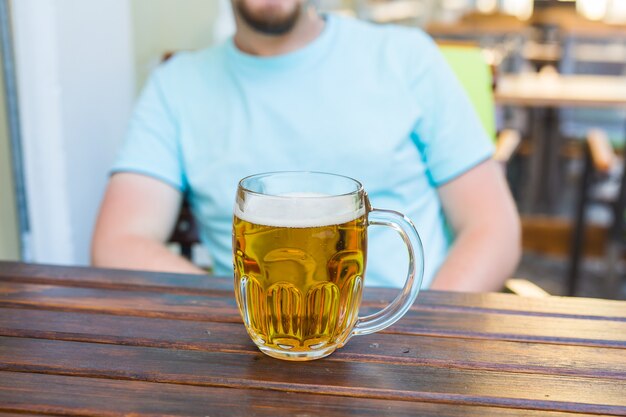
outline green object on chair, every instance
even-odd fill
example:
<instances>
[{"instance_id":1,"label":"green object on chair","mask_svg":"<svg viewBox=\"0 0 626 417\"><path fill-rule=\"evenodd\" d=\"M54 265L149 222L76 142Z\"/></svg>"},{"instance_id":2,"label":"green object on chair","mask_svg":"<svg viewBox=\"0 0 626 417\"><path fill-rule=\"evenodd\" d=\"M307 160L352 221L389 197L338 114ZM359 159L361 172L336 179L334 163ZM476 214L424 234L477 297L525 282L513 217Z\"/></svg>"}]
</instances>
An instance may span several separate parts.
<instances>
[{"instance_id":1,"label":"green object on chair","mask_svg":"<svg viewBox=\"0 0 626 417\"><path fill-rule=\"evenodd\" d=\"M496 139L495 113L495 106L492 88L493 80L491 70L480 48L471 46L463 46L441 45L440 49L444 57L466 91L471 102L486 132L491 138Z\"/></svg>"},{"instance_id":2,"label":"green object on chair","mask_svg":"<svg viewBox=\"0 0 626 417\"><path fill-rule=\"evenodd\" d=\"M457 45L440 45L441 52L465 90L488 136L499 146L506 141L501 131L499 139L496 134L495 111L495 103L493 89L493 78L491 69L485 58L481 49L473 46ZM506 281L505 288L512 293L528 297L544 297L550 295L534 284L526 280L516 279ZM516 139L509 137L509 143L513 142L511 153L519 143L519 134L514 131ZM454 234L450 226L446 223L449 242L454 241ZM509 158L497 159L497 151L493 158L505 163ZM507 136L511 136L512 132L509 131Z\"/></svg>"},{"instance_id":3,"label":"green object on chair","mask_svg":"<svg viewBox=\"0 0 626 417\"><path fill-rule=\"evenodd\" d=\"M490 69L480 48L471 46L444 45L440 45L440 49L443 55L465 90L488 136L496 142L495 109L495 105L493 96L492 85L493 77ZM449 242L454 241L454 234L450 225L446 223L447 235Z\"/></svg>"}]
</instances>

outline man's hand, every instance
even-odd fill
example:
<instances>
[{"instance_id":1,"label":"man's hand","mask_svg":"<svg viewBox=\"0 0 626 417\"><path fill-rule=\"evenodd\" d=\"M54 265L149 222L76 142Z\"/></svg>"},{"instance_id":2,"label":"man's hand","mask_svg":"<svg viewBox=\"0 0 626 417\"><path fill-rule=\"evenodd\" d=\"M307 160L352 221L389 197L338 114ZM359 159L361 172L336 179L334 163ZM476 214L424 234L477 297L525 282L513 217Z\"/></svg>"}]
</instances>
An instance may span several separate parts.
<instances>
[{"instance_id":1,"label":"man's hand","mask_svg":"<svg viewBox=\"0 0 626 417\"><path fill-rule=\"evenodd\" d=\"M171 252L164 244L175 226L181 202L181 195L179 191L164 183L151 177L132 173L119 173L112 176L103 201L92 241L92 264L96 266L126 269L138 269L155 271L203 274L202 270L183 258Z\"/></svg>"},{"instance_id":2,"label":"man's hand","mask_svg":"<svg viewBox=\"0 0 626 417\"><path fill-rule=\"evenodd\" d=\"M439 188L439 193L445 214L455 234L454 241L447 258L437 274L430 289L475 292L498 291L514 271L521 257L521 230L519 216L501 168L496 162L488 160Z\"/></svg>"}]
</instances>

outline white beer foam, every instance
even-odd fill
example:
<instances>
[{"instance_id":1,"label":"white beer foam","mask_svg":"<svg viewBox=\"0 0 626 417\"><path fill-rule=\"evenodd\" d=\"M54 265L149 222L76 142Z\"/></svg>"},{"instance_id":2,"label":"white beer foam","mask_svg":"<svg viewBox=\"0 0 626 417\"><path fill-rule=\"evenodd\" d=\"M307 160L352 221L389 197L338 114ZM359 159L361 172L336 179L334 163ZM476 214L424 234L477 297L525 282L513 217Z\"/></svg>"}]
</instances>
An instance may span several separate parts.
<instances>
[{"instance_id":1,"label":"white beer foam","mask_svg":"<svg viewBox=\"0 0 626 417\"><path fill-rule=\"evenodd\" d=\"M243 210L236 202L234 212L237 217L248 222L266 226L300 228L309 227L317 227L341 224L351 221L365 214L365 209L356 201L359 197L355 195L334 196L315 193L290 193L277 196L269 196L247 195ZM362 207L356 209L357 205Z\"/></svg>"}]
</instances>

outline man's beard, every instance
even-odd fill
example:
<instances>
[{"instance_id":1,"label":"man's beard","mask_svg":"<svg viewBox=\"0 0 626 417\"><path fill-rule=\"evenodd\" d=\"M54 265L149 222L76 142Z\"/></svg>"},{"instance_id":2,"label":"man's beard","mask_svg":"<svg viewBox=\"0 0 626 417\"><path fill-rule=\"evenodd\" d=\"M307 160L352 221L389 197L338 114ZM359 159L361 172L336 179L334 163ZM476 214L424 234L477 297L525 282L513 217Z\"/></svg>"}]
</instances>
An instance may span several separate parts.
<instances>
[{"instance_id":1,"label":"man's beard","mask_svg":"<svg viewBox=\"0 0 626 417\"><path fill-rule=\"evenodd\" d=\"M245 23L254 30L265 35L279 36L290 32L296 24L302 13L303 6L300 2L288 15L279 16L269 13L255 13L248 9L245 0L234 2L238 14Z\"/></svg>"}]
</instances>

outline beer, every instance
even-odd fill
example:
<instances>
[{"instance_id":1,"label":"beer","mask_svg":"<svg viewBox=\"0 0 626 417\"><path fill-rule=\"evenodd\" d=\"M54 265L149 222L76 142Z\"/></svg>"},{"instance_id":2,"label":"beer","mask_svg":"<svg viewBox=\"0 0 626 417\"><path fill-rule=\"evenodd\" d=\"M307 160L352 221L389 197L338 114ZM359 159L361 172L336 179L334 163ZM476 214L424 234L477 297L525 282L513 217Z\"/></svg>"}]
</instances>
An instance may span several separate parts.
<instances>
[{"instance_id":1,"label":"beer","mask_svg":"<svg viewBox=\"0 0 626 417\"><path fill-rule=\"evenodd\" d=\"M239 182L234 208L233 231L233 257L236 300L246 328L253 341L265 354L284 360L311 360L325 357L344 345L351 336L370 334L386 328L401 318L414 302L419 291L424 269L423 249L419 235L409 218L395 211L372 208L361 183L346 176L317 172L273 172L249 176ZM358 317L365 275L368 225L388 226L400 234L409 252L409 267L404 287L400 296L381 311L364 317Z\"/></svg>"},{"instance_id":2,"label":"beer","mask_svg":"<svg viewBox=\"0 0 626 417\"><path fill-rule=\"evenodd\" d=\"M326 207L328 213L334 212L334 216L320 215L318 209L306 205L295 210L276 212L250 210L250 216L235 209L233 243L236 298L247 330L254 342L268 355L285 358L282 352L288 352L289 359L304 360L329 354L346 341L357 319L362 292L366 253L367 221L363 211L337 215L336 207Z\"/></svg>"}]
</instances>

